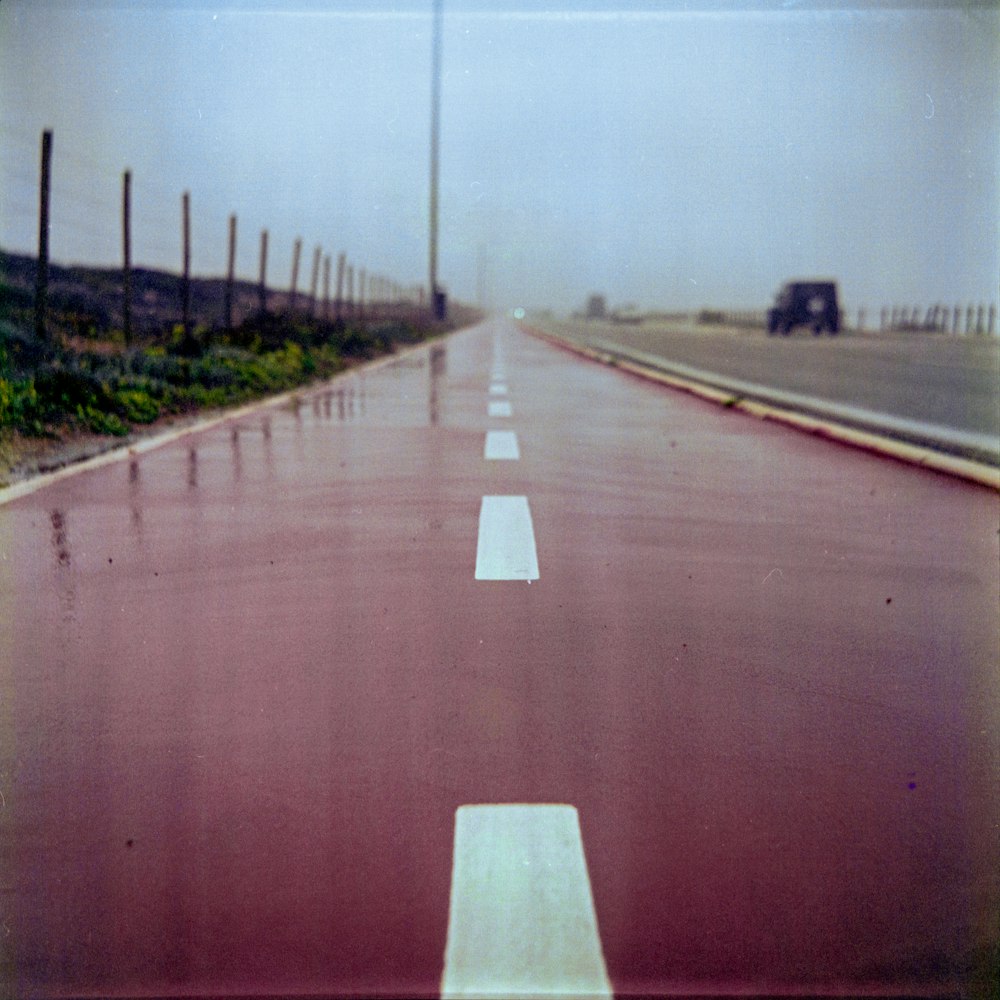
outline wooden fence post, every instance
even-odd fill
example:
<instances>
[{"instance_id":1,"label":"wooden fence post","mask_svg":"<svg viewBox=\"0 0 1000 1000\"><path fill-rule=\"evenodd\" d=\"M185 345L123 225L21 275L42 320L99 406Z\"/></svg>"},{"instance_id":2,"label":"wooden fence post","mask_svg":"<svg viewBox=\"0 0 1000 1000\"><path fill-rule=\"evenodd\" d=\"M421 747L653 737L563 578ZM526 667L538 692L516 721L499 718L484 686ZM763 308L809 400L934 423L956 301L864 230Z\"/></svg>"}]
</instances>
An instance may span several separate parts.
<instances>
[{"instance_id":1,"label":"wooden fence post","mask_svg":"<svg viewBox=\"0 0 1000 1000\"><path fill-rule=\"evenodd\" d=\"M302 240L297 238L294 244L292 269L291 284L289 303L289 311L294 312L296 304L299 264L301 252Z\"/></svg>"},{"instance_id":2,"label":"wooden fence post","mask_svg":"<svg viewBox=\"0 0 1000 1000\"><path fill-rule=\"evenodd\" d=\"M266 313L267 305L266 273L268 242L268 229L263 229L261 233L260 254L259 288L258 292L259 296L259 308L262 315Z\"/></svg>"},{"instance_id":3,"label":"wooden fence post","mask_svg":"<svg viewBox=\"0 0 1000 1000\"><path fill-rule=\"evenodd\" d=\"M127 169L123 174L122 224L123 230L123 334L126 345L130 345L132 338L131 309L132 290L131 271L131 236L130 227L131 205L131 172Z\"/></svg>"},{"instance_id":4,"label":"wooden fence post","mask_svg":"<svg viewBox=\"0 0 1000 1000\"><path fill-rule=\"evenodd\" d=\"M336 284L335 309L335 320L341 320L343 312L343 301L346 261L346 255L342 251L338 256Z\"/></svg>"},{"instance_id":5,"label":"wooden fence post","mask_svg":"<svg viewBox=\"0 0 1000 1000\"><path fill-rule=\"evenodd\" d=\"M310 292L309 317L313 318L315 314L316 301L317 297L322 248L318 244L315 249L313 263Z\"/></svg>"},{"instance_id":6,"label":"wooden fence post","mask_svg":"<svg viewBox=\"0 0 1000 1000\"><path fill-rule=\"evenodd\" d=\"M326 255L323 264L323 298L322 319L327 322L329 314L329 301L331 268L331 259L330 255Z\"/></svg>"},{"instance_id":7,"label":"wooden fence post","mask_svg":"<svg viewBox=\"0 0 1000 1000\"><path fill-rule=\"evenodd\" d=\"M39 246L36 276L35 325L36 335L41 339L47 339L47 302L49 255L49 209L51 182L52 130L45 130L42 134L39 212Z\"/></svg>"},{"instance_id":8,"label":"wooden fence post","mask_svg":"<svg viewBox=\"0 0 1000 1000\"><path fill-rule=\"evenodd\" d=\"M190 293L190 192L184 192L182 196L182 234L183 256L182 289L182 322L185 340L191 336Z\"/></svg>"},{"instance_id":9,"label":"wooden fence post","mask_svg":"<svg viewBox=\"0 0 1000 1000\"><path fill-rule=\"evenodd\" d=\"M229 233L227 279L225 295L224 312L224 321L227 334L232 332L233 322L232 318L235 274L235 264L237 229L237 214L231 214L229 218Z\"/></svg>"}]
</instances>

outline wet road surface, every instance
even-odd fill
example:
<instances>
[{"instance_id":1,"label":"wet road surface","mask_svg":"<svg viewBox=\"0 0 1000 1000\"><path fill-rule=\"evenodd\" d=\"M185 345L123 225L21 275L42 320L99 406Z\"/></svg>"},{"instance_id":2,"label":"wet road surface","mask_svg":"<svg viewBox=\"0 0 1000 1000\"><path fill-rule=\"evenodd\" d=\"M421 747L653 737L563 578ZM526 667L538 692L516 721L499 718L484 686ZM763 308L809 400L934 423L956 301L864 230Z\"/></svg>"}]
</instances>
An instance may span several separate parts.
<instances>
[{"instance_id":1,"label":"wet road surface","mask_svg":"<svg viewBox=\"0 0 1000 1000\"><path fill-rule=\"evenodd\" d=\"M5 992L17 995L439 995L445 953L457 809L470 804L551 803L575 806L607 973L617 995L744 992L973 994L997 939L998 875L998 497L988 490L813 439L581 361L498 320L303 397L299 405L257 414L102 469L69 478L0 508L0 666L3 672L0 831ZM513 558L510 579L478 578L484 497L524 497L537 564ZM503 457L485 458L487 431L505 431Z\"/></svg>"}]
</instances>

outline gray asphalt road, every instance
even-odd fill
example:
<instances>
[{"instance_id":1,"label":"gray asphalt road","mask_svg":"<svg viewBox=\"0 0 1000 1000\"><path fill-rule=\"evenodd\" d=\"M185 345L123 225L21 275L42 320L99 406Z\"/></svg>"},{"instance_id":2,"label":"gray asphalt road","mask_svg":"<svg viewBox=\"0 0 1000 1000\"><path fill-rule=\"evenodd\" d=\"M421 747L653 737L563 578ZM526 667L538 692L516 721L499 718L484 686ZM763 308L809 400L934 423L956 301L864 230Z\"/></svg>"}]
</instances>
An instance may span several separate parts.
<instances>
[{"instance_id":1,"label":"gray asphalt road","mask_svg":"<svg viewBox=\"0 0 1000 1000\"><path fill-rule=\"evenodd\" d=\"M812 396L827 401L861 407L894 416L1000 438L1000 338L980 338L922 334L862 335L846 332L836 337L815 337L804 329L787 337L769 336L763 331L683 323L635 326L580 321L569 323L546 321L538 325L560 335L581 341L608 340L673 361L766 386Z\"/></svg>"},{"instance_id":2,"label":"gray asphalt road","mask_svg":"<svg viewBox=\"0 0 1000 1000\"><path fill-rule=\"evenodd\" d=\"M437 996L444 969L452 900L494 907L491 938L511 932L501 881L476 894L476 876L537 864L556 898L591 898L610 985L620 996L732 993L982 995L997 942L1000 716L997 697L999 500L993 491L826 443L581 360L498 321L316 391L293 407L261 411L121 463L68 478L0 508L0 656L3 738L0 742L0 994L16 996ZM465 806L562 805L577 810L584 866L569 824L541 826L527 845L474 839L455 866L457 811ZM518 953L554 954L543 937L558 920L542 920ZM490 983L511 985L516 953L503 946ZM524 829L521 814L503 813L492 829ZM583 866L590 889L561 890ZM565 849L549 855L549 830Z\"/></svg>"}]
</instances>

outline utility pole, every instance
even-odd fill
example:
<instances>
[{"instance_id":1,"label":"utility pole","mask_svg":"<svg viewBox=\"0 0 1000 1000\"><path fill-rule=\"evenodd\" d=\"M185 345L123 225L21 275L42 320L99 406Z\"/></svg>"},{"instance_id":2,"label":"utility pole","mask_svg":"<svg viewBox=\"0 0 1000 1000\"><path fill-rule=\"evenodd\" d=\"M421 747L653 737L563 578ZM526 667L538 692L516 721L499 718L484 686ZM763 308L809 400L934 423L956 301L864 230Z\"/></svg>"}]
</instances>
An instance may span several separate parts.
<instances>
[{"instance_id":1,"label":"utility pole","mask_svg":"<svg viewBox=\"0 0 1000 1000\"><path fill-rule=\"evenodd\" d=\"M447 306L445 293L439 290L437 273L438 239L438 207L439 163L442 29L443 0L433 0L432 81L430 155L430 224L429 247L429 289L433 319L445 319Z\"/></svg>"},{"instance_id":2,"label":"utility pole","mask_svg":"<svg viewBox=\"0 0 1000 1000\"><path fill-rule=\"evenodd\" d=\"M480 309L485 310L486 306L486 249L484 245L480 244L478 248L477 257L477 304Z\"/></svg>"}]
</instances>

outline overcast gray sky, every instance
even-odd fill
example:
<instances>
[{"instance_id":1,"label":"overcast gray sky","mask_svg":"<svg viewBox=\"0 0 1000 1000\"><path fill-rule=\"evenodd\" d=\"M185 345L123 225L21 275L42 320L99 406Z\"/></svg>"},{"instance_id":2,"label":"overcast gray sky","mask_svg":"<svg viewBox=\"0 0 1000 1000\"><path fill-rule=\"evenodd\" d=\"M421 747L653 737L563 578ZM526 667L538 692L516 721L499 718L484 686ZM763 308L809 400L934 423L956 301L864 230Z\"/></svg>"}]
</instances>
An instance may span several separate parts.
<instances>
[{"instance_id":1,"label":"overcast gray sky","mask_svg":"<svg viewBox=\"0 0 1000 1000\"><path fill-rule=\"evenodd\" d=\"M592 290L644 308L760 307L789 276L839 278L847 307L997 301L1000 270L1000 8L997 3L896 5L682 2L445 0L442 118L440 278L453 294L470 302L484 286L495 304L579 308ZM41 129L54 129L51 255L57 262L120 263L120 173L133 170L133 254L144 265L180 269L180 192L192 191L194 271L224 273L228 213L239 216L238 270L249 279L257 274L260 229L271 230L271 282L287 283L295 237L407 284L427 282L431 0L294 2L0 0L0 247L26 253L37 249L37 178Z\"/></svg>"}]
</instances>

